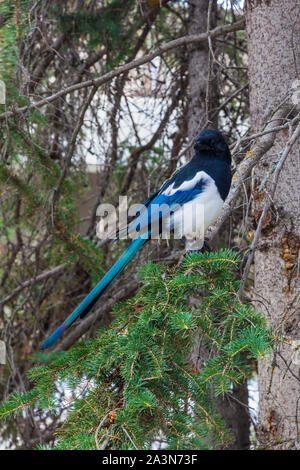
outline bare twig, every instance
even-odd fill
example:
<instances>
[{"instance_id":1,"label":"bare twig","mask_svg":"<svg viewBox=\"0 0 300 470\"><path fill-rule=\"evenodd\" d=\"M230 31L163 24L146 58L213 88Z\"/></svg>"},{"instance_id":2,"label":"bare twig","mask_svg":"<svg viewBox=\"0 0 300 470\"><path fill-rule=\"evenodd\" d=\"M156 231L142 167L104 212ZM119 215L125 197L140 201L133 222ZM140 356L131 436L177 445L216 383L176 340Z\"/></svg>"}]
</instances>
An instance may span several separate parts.
<instances>
[{"instance_id":1,"label":"bare twig","mask_svg":"<svg viewBox=\"0 0 300 470\"><path fill-rule=\"evenodd\" d=\"M63 271L66 266L66 264L62 264L44 272L24 282L19 286L13 290L10 294L0 301L0 306L4 305L17 295L24 289L34 283L36 283L46 279Z\"/></svg>"},{"instance_id":2,"label":"bare twig","mask_svg":"<svg viewBox=\"0 0 300 470\"><path fill-rule=\"evenodd\" d=\"M280 109L274 114L272 119L268 123L265 128L266 133L264 133L254 146L252 150L248 152L246 156L237 168L233 178L230 192L227 198L221 215L216 224L206 236L211 240L216 236L221 226L230 214L239 195L244 182L249 176L251 171L254 167L271 147L272 147L275 139L278 126L288 113L291 108L284 103Z\"/></svg>"},{"instance_id":3,"label":"bare twig","mask_svg":"<svg viewBox=\"0 0 300 470\"><path fill-rule=\"evenodd\" d=\"M52 95L35 103L8 111L0 115L0 120L3 120L15 115L39 108L56 100L61 97L80 89L92 86L99 87L116 77L128 71L153 60L156 57L173 49L193 43L206 41L210 35L212 39L219 37L228 33L244 29L245 23L244 18L237 22L232 24L219 26L209 32L181 37L164 44L157 47L151 52L143 56L128 63L118 67L102 76L95 79L91 79L80 83L76 83L60 90Z\"/></svg>"},{"instance_id":4,"label":"bare twig","mask_svg":"<svg viewBox=\"0 0 300 470\"><path fill-rule=\"evenodd\" d=\"M54 207L59 198L59 195L61 187L65 178L72 159L76 143L77 137L80 131L83 124L85 114L95 95L97 91L98 87L94 86L90 92L85 102L82 107L78 120L73 132L70 143L68 147L68 152L65 161L64 167L61 173L60 177L56 186L54 189L52 202Z\"/></svg>"}]
</instances>

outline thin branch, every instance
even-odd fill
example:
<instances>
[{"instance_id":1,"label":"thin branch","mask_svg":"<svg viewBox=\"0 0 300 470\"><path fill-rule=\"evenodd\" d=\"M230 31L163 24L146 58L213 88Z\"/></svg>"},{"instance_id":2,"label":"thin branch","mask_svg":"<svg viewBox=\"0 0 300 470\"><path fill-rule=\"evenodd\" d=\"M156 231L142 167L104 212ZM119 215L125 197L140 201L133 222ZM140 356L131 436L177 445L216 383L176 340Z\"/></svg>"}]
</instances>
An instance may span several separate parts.
<instances>
[{"instance_id":1,"label":"thin branch","mask_svg":"<svg viewBox=\"0 0 300 470\"><path fill-rule=\"evenodd\" d=\"M90 92L84 104L80 113L79 118L72 134L71 140L69 145L64 167L63 169L56 187L54 188L53 199L53 210L55 205L59 198L59 193L71 162L74 153L77 137L80 131L83 124L85 114L95 95L97 91L98 87L94 86Z\"/></svg>"},{"instance_id":2,"label":"thin branch","mask_svg":"<svg viewBox=\"0 0 300 470\"><path fill-rule=\"evenodd\" d=\"M275 170L271 189L267 200L265 204L261 215L258 224L257 228L255 232L254 238L250 247L250 251L244 271L242 280L238 295L241 296L245 286L253 259L255 250L257 246L265 218L267 213L270 209L276 190L279 178L280 173L287 158L293 146L299 137L300 135L300 123L299 123L292 135L286 146L278 163Z\"/></svg>"},{"instance_id":3,"label":"thin branch","mask_svg":"<svg viewBox=\"0 0 300 470\"><path fill-rule=\"evenodd\" d=\"M80 337L88 331L94 323L101 318L104 318L111 310L114 304L131 296L135 293L138 286L139 282L135 280L132 280L127 283L123 285L121 289L117 291L114 295L105 302L96 310L94 314L89 315L80 321L78 325L72 329L66 337L55 347L54 351L66 350L70 348Z\"/></svg>"},{"instance_id":4,"label":"thin branch","mask_svg":"<svg viewBox=\"0 0 300 470\"><path fill-rule=\"evenodd\" d=\"M120 288L107 299L103 298L103 300L99 307L95 310L94 314L90 314L81 320L66 336L55 348L54 351L67 350L77 341L98 321L108 315L114 305L118 302L126 299L134 295L140 283L137 279L131 279L126 283L122 283ZM159 261L167 264L171 266L178 263L182 256L182 251L175 250L167 257L159 260L153 259L154 262Z\"/></svg>"},{"instance_id":5,"label":"thin branch","mask_svg":"<svg viewBox=\"0 0 300 470\"><path fill-rule=\"evenodd\" d=\"M44 272L37 276L30 279L29 279L16 288L6 297L2 300L0 302L0 306L1 306L7 303L24 289L34 283L37 283L54 275L62 271L66 266L66 264L62 264Z\"/></svg>"},{"instance_id":6,"label":"thin branch","mask_svg":"<svg viewBox=\"0 0 300 470\"><path fill-rule=\"evenodd\" d=\"M157 47L151 52L139 58L122 65L98 78L85 81L80 83L76 83L61 90L35 103L8 111L0 115L0 120L3 120L15 115L28 111L39 108L56 100L61 97L80 89L92 86L99 87L116 77L128 71L153 60L156 57L173 49L193 43L202 42L206 41L209 37L213 39L228 33L244 29L245 25L245 20L243 17L240 21L230 24L217 27L209 32L193 35L181 37L164 44Z\"/></svg>"}]
</instances>

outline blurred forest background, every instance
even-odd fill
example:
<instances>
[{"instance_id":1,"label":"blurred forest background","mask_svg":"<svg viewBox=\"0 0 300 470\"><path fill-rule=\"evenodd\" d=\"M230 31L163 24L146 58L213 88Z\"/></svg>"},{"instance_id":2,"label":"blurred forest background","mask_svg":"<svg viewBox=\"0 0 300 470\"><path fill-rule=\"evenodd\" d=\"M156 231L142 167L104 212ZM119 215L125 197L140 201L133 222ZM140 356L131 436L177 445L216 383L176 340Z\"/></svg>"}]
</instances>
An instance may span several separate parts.
<instances>
[{"instance_id":1,"label":"blurred forest background","mask_svg":"<svg viewBox=\"0 0 300 470\"><path fill-rule=\"evenodd\" d=\"M169 177L177 167L190 159L195 136L203 128L216 128L224 135L232 151L233 184L220 220L207 236L213 249L231 248L241 256L238 275L240 282L239 297L264 313L276 333L272 353L258 363L251 361L252 377L259 377L259 416L250 412L247 382L236 385L216 405L235 437L228 448L243 449L257 446L280 449L297 448L299 437L299 364L300 312L299 308L300 186L299 122L300 84L300 6L296 0L249 0L245 2L234 0L1 0L0 5L0 54L1 88L0 121L0 338L5 345L6 354L0 365L0 395L3 402L13 392L25 392L32 388L26 373L36 362L42 341L67 317L118 257L126 245L126 241L111 245L97 238L97 207L104 202L118 205L120 196L128 195L130 203L141 203ZM181 258L184 246L179 242L151 241L117 280L90 314L68 331L55 347L55 351L68 350L78 341L94 338L98 330L110 324L112 306L137 294L140 282L134 273L148 260L174 266ZM30 449L40 443L52 444L56 430L67 409L67 391L63 388L56 390L64 406L55 417L31 409L0 425L2 447Z\"/></svg>"}]
</instances>

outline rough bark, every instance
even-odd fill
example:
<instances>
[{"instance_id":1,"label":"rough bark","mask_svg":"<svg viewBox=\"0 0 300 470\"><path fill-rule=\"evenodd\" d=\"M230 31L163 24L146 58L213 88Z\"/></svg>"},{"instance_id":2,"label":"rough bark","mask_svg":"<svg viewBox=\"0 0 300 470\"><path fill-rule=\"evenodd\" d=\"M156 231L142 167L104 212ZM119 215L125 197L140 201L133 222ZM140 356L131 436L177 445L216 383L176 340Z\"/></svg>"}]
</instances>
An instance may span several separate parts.
<instances>
[{"instance_id":1,"label":"rough bark","mask_svg":"<svg viewBox=\"0 0 300 470\"><path fill-rule=\"evenodd\" d=\"M283 335L284 339L277 339L275 346L275 354L268 357L259 364L259 396L260 402L258 436L260 446L281 449L297 447L297 437L299 416L297 411L300 391L299 374L299 364L294 353L295 341L300 334L299 289L299 281L297 277L297 266L300 243L299 191L300 180L299 140L290 153L281 172L271 210L267 215L259 244L254 258L255 270L254 296L259 302L258 307L264 311L270 324L274 327L278 338ZM280 103L291 88L294 80L299 78L300 41L299 2L295 0L270 0L272 1L249 2L246 14L248 41L251 121L253 130L259 130L268 111L276 103ZM265 204L272 178L272 173L280 157L279 153L287 143L289 135L288 130L282 130L277 136L274 145L257 168L255 174L255 198L254 220L258 220Z\"/></svg>"}]
</instances>

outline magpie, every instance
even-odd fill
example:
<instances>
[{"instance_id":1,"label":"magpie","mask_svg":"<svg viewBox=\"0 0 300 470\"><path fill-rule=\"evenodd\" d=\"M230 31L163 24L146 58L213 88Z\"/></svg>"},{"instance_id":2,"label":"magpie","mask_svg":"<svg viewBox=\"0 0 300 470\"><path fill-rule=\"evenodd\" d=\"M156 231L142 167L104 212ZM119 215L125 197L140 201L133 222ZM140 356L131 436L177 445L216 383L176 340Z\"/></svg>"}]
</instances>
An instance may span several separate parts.
<instances>
[{"instance_id":1,"label":"magpie","mask_svg":"<svg viewBox=\"0 0 300 470\"><path fill-rule=\"evenodd\" d=\"M231 154L225 140L221 134L214 130L207 129L200 132L196 137L194 147L194 154L190 162L180 168L154 193L145 201L134 220L117 234L116 240L128 235L134 239L129 246L112 267L79 305L59 327L42 345L42 349L46 349L54 344L67 328L80 316L81 318L89 312L105 291L150 238L172 231L176 238L181 238L185 241L187 250L192 251L199 250L204 244L204 235L208 227L213 224L220 214L231 185Z\"/></svg>"}]
</instances>

